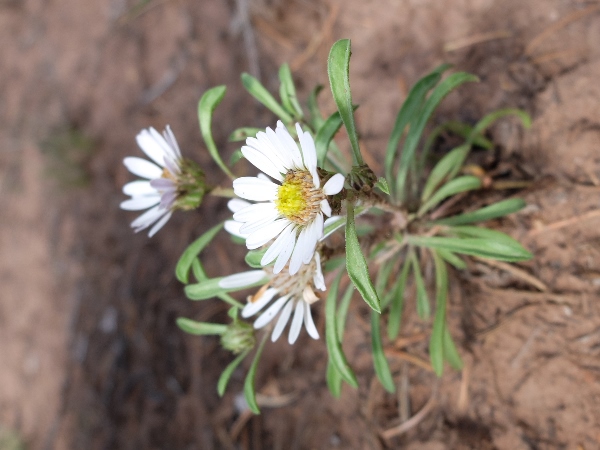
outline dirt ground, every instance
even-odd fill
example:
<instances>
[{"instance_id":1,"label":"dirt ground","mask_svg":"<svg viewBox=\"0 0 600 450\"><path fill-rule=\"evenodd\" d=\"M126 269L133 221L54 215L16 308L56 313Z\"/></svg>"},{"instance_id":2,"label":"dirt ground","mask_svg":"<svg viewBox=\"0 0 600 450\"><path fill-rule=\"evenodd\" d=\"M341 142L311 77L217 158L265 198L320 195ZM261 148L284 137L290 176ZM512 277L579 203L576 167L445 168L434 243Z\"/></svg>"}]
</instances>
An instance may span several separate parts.
<instances>
[{"instance_id":1,"label":"dirt ground","mask_svg":"<svg viewBox=\"0 0 600 450\"><path fill-rule=\"evenodd\" d=\"M4 438L12 433L32 449L386 449L600 449L600 55L600 2L574 0L403 0L326 0L148 1L0 0L0 277L3 283L0 298L0 448L17 449ZM186 336L173 323L178 315L203 320L225 319L225 308L215 302L190 303L173 275L174 264L187 243L228 214L224 203L210 198L199 213L177 214L153 240L128 228L135 215L118 209L122 185L131 178L121 163L123 156L139 154L133 137L142 127L172 125L185 154L211 167L198 132L196 106L203 91L220 83L228 86L227 96L216 112L214 130L217 142L230 154L236 147L226 142L229 132L240 125L271 126L275 120L242 91L238 74L249 70L276 92L278 65L289 61L303 99L316 83L326 84L326 58L333 41L352 38L351 82L363 147L373 154L367 162L381 174L381 156L398 108L410 85L442 61L479 75L481 83L464 87L447 98L433 121L458 120L472 122L498 107L521 107L533 115L533 127L526 132L510 119L499 124L490 132L498 150L477 160L499 181L528 181L522 190L486 192L480 201L521 195L529 205L522 211L492 225L519 239L536 257L514 269L471 260L469 273L453 273L448 318L466 364L461 373L448 370L438 381L425 362L428 324L420 322L410 307L405 315L400 339L385 346L400 393L388 395L375 379L368 349L368 312L359 300L350 310L346 351L360 381L358 391L345 387L339 400L332 399L325 385L326 350L323 342L303 336L292 352L284 341L268 348L256 381L263 413L254 417L238 409L244 372L236 373L223 400L216 395L216 380L230 359L215 339ZM235 267L242 258L224 236L215 243L208 267L212 274ZM331 113L334 104L326 90L321 103ZM208 170L210 181L219 184L218 170ZM324 327L322 311L316 313L318 328Z\"/></svg>"}]
</instances>

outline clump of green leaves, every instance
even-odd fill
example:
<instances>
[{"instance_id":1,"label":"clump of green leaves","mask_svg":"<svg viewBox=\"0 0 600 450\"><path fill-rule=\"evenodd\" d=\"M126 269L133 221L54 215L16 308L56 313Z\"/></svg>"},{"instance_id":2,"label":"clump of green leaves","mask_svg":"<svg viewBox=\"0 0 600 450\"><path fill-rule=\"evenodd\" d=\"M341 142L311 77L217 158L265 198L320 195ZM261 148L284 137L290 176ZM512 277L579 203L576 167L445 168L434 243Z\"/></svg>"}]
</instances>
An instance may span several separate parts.
<instances>
[{"instance_id":1,"label":"clump of green leaves","mask_svg":"<svg viewBox=\"0 0 600 450\"><path fill-rule=\"evenodd\" d=\"M332 209L341 217L324 228L324 235L344 232L343 245L337 245L327 241L321 250L326 272L340 271L329 287L325 305L325 341L328 352L327 383L334 396L340 396L342 380L356 388L358 381L342 348L347 314L355 289L371 309L371 345L375 372L385 389L391 392L395 390L394 379L385 356L383 334L390 340L397 339L401 328L403 310L410 299L406 294L408 285L415 285L416 310L420 320L431 321L429 352L433 370L441 377L445 362L460 370L462 362L446 322L449 279L453 270L468 270L464 257L470 256L512 262L526 261L533 256L509 235L479 225L488 220L503 217L524 207L524 202L517 198L503 200L475 210L448 216L446 206L458 196L483 189L482 178L463 173L465 162L474 146L491 149L492 144L484 133L497 120L509 115L518 117L526 128L530 125L529 115L519 110L507 109L492 112L473 125L453 121L437 126L428 136L424 135L428 123L442 100L461 85L478 81L474 75L458 71L445 76L451 66L441 65L416 83L400 108L385 151L385 173L376 175L364 161L356 124L349 77L350 40L340 40L332 47L328 61L328 76L337 111L328 117L322 116L317 100L321 87L313 90L304 109L299 101L289 67L284 64L279 71L280 84L279 101L256 79L247 74L242 74L242 83L249 93L281 120L293 134L296 121L314 136L319 166L324 173L330 170L345 174L345 190L332 199ZM235 368L251 353L256 341L238 316L242 304L230 295L230 291L219 286L222 277L208 279L198 256L222 227L217 225L192 243L181 257L176 269L177 278L185 285L186 296L195 301L217 297L230 305L231 325L209 324L179 318L178 325L191 334L214 334L226 337L228 330L235 330L235 344L223 344L237 355L219 379L218 390L221 396ZM213 112L225 95L226 87L218 86L206 92L200 100L198 110L201 133L211 156L228 177L233 178L232 166L239 158L239 150L227 165L222 159L210 131ZM463 142L448 152L431 167L427 163L435 139L446 130L462 137ZM244 386L247 403L254 413L259 412L254 389L254 379L267 336L265 332L254 354ZM353 161L347 161L333 140L343 126L347 132ZM231 133L230 141L238 142L255 135L260 129L253 127L241 127ZM380 229L360 223L357 217L386 216L386 226ZM253 250L248 253L246 261L250 267L259 267L263 251ZM352 282L341 296L342 266ZM189 281L190 271L196 282Z\"/></svg>"}]
</instances>

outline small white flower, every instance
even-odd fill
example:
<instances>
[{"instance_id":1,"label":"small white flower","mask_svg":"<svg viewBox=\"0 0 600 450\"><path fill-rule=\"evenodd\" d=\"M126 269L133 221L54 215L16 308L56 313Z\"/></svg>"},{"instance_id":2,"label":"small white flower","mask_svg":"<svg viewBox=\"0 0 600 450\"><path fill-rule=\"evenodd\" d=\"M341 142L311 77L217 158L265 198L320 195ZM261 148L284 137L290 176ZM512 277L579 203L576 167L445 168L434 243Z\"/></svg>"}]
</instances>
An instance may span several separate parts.
<instances>
[{"instance_id":1,"label":"small white flower","mask_svg":"<svg viewBox=\"0 0 600 450\"><path fill-rule=\"evenodd\" d=\"M122 202L119 206L125 210L148 210L130 224L136 233L154 224L147 235L151 237L162 228L172 215L173 207L178 195L177 179L181 173L181 168L183 160L176 140L169 126L167 126L162 136L153 128L144 129L135 137L140 148L153 162L137 157L125 157L123 163L131 173L145 179L130 182L124 185L123 192L132 198Z\"/></svg>"},{"instance_id":2,"label":"small white flower","mask_svg":"<svg viewBox=\"0 0 600 450\"><path fill-rule=\"evenodd\" d=\"M240 223L237 234L246 238L247 249L257 249L274 239L261 261L263 266L275 261L273 272L278 273L289 263L289 273L293 275L298 272L302 264L308 264L313 258L317 243L323 235L324 216L331 216L331 209L326 196L335 195L343 189L344 175L336 174L322 186L317 170L317 158L315 146L312 136L296 124L301 150L280 120L275 131L269 128L246 140L246 146L242 147L242 153L249 161L264 173L256 177L242 177L234 180L233 185L236 195L247 200L257 202L243 208L234 213L234 221ZM279 183L274 183L265 174Z\"/></svg>"},{"instance_id":3,"label":"small white flower","mask_svg":"<svg viewBox=\"0 0 600 450\"><path fill-rule=\"evenodd\" d=\"M284 272L277 274L272 273L270 267L263 270L254 270L225 277L219 283L220 287L226 289L241 289L258 282L266 277L270 280L258 290L256 294L248 297L248 301L241 313L242 317L247 318L261 312L254 324L254 329L261 329L273 321L275 317L279 316L271 335L271 341L275 341L280 337L291 317L292 319L287 341L292 344L296 341L303 324L312 339L318 339L319 335L313 320L311 310L311 304L319 300L312 287L325 292L326 288L320 262L320 254L316 251L312 260L307 264L302 266L301 270L294 275Z\"/></svg>"}]
</instances>

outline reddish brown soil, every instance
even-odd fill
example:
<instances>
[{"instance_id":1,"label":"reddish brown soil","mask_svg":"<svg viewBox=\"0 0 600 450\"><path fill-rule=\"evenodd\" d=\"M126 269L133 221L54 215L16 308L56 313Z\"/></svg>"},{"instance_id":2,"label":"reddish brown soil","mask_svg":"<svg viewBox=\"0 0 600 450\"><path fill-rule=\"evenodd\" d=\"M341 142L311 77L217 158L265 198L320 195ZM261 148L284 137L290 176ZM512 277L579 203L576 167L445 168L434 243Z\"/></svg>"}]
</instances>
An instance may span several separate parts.
<instances>
[{"instance_id":1,"label":"reddish brown soil","mask_svg":"<svg viewBox=\"0 0 600 450\"><path fill-rule=\"evenodd\" d=\"M0 4L0 139L3 144L0 153L0 272L3 283L0 299L0 429L16 429L31 449L407 448L412 449L600 449L600 128L600 8L596 2L549 0L346 1L262 0L230 2L150 1L146 5L127 0L74 1L2 0ZM481 83L464 87L447 98L435 119L474 121L498 107L520 107L533 114L533 128L525 132L511 119L498 124L490 133L499 150L476 160L498 181L525 180L532 182L522 191L491 191L471 200L474 204L509 195L522 196L529 205L521 212L492 225L518 238L536 257L516 271L471 260L469 273L453 273L449 319L466 365L461 374L450 370L438 381L425 364L428 327L408 308L400 339L386 347L400 394L388 395L375 380L369 355L367 309L358 299L350 311L346 351L359 377L360 389L344 388L341 399L333 400L325 385L325 343L304 337L291 350L285 341L269 347L256 380L264 413L254 418L236 409L244 372L236 373L223 401L216 395L216 380L230 358L214 339L186 336L173 324L178 315L204 320L224 320L226 308L215 302L190 303L173 277L174 264L186 244L228 213L222 201L208 200L200 213L179 214L153 239L133 234L127 225L135 215L119 210L120 188L130 177L121 163L123 156L138 153L133 137L143 127L171 124L186 154L207 166L211 183L223 182L207 157L197 129L196 106L201 93L216 84L228 84L228 93L215 118L215 139L230 153L235 147L225 142L229 132L239 125L268 126L275 120L240 89L239 73L253 71L275 92L279 64L290 61L302 97L317 83L326 84L326 56L333 41L347 36L353 40L351 79L363 147L372 153L368 164L381 173L381 156L397 110L411 84L442 61L479 75ZM242 254L221 237L206 260L211 274L239 268ZM94 143L90 155L76 145L64 155L48 150L47 143L67 128L77 129ZM334 107L326 90L321 101L328 112ZM323 330L323 310L317 313L317 326ZM248 5L248 14L239 14L238 5Z\"/></svg>"}]
</instances>

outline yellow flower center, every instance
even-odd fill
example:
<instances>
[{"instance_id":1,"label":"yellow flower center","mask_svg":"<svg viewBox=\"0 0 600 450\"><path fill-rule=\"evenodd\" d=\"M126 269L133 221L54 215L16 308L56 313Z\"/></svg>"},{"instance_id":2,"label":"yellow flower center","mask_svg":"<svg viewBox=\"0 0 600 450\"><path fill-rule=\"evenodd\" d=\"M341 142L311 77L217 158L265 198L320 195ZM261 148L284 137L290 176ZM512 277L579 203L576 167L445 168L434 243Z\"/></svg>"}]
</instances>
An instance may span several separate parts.
<instances>
[{"instance_id":1,"label":"yellow flower center","mask_svg":"<svg viewBox=\"0 0 600 450\"><path fill-rule=\"evenodd\" d=\"M287 173L282 185L279 188L275 204L278 211L289 220L300 225L305 225L311 222L320 210L320 202L326 197L321 189L315 188L313 183L312 176L309 171L291 171Z\"/></svg>"}]
</instances>

